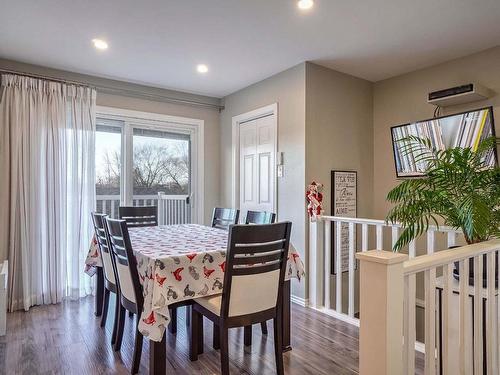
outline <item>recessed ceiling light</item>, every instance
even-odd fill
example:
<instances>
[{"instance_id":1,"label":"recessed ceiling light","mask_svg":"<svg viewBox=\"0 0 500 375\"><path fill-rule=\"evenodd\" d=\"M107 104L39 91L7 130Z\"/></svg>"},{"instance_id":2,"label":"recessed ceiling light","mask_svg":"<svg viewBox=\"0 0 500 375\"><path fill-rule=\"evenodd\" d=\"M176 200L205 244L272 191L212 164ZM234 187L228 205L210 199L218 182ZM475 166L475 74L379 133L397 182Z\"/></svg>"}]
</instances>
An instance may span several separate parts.
<instances>
[{"instance_id":1,"label":"recessed ceiling light","mask_svg":"<svg viewBox=\"0 0 500 375\"><path fill-rule=\"evenodd\" d=\"M207 73L208 71L208 66L204 64L198 64L197 67L197 71L200 73Z\"/></svg>"},{"instance_id":2,"label":"recessed ceiling light","mask_svg":"<svg viewBox=\"0 0 500 375\"><path fill-rule=\"evenodd\" d=\"M108 46L107 42L101 39L93 39L92 42L95 48L101 50L105 50L109 47Z\"/></svg>"},{"instance_id":3,"label":"recessed ceiling light","mask_svg":"<svg viewBox=\"0 0 500 375\"><path fill-rule=\"evenodd\" d=\"M314 1L312 0L299 0L297 4L298 8L302 10L306 10L312 8L314 4Z\"/></svg>"}]
</instances>

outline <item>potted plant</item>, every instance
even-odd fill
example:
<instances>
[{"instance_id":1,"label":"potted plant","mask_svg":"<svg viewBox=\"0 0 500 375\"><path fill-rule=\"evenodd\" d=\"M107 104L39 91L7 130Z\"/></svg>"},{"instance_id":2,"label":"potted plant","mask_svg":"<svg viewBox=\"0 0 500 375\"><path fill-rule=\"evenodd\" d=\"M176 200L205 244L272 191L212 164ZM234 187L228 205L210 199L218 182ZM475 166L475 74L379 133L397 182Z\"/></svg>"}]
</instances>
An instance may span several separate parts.
<instances>
[{"instance_id":1,"label":"potted plant","mask_svg":"<svg viewBox=\"0 0 500 375\"><path fill-rule=\"evenodd\" d=\"M485 163L486 156L495 151L500 138L490 137L480 142L476 149L458 147L441 150L434 149L430 140L412 136L401 140L403 154L413 154L416 161L422 161L426 164L425 177L405 180L388 193L387 200L395 204L386 217L387 222L400 223L403 229L399 238L393 247L393 251L398 251L428 230L429 225L446 225L462 231L468 245L500 237L500 168L496 165L493 169ZM453 274L458 275L457 264ZM469 275L473 277L473 266Z\"/></svg>"}]
</instances>

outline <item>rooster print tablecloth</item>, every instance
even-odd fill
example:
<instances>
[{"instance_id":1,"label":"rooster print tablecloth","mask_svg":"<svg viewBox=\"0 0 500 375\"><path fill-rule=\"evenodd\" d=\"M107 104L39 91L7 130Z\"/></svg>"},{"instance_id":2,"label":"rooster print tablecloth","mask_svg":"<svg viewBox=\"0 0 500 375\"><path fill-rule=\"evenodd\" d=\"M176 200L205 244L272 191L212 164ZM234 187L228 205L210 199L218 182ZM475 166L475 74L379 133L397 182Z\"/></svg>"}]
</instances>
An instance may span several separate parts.
<instances>
[{"instance_id":1,"label":"rooster print tablecloth","mask_svg":"<svg viewBox=\"0 0 500 375\"><path fill-rule=\"evenodd\" d=\"M166 327L170 319L168 305L185 300L221 293L223 286L224 271L228 232L224 230L193 224L178 225L136 228L129 229L132 246L137 260L139 274L143 288L144 300L143 312L139 324L139 331L153 341L161 341ZM304 274L304 265L295 249L290 245L286 279L296 278L300 280ZM94 267L103 267L97 245L94 240L90 248L86 263L86 271L90 276Z\"/></svg>"}]
</instances>

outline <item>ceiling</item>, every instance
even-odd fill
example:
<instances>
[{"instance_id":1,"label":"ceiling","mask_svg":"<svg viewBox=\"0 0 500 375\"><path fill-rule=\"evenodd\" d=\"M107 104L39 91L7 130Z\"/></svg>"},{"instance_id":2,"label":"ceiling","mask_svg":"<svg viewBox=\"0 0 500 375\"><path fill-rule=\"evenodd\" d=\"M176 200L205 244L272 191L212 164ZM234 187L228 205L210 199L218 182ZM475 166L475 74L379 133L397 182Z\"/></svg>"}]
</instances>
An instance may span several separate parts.
<instances>
[{"instance_id":1,"label":"ceiling","mask_svg":"<svg viewBox=\"0 0 500 375\"><path fill-rule=\"evenodd\" d=\"M315 0L315 6L307 12L298 10L295 0L164 0L0 0L0 57L50 67L155 86L221 97L304 61L310 61L372 81L376 81L463 56L498 45L500 41L500 0ZM110 44L107 51L96 51L91 43L92 38L103 38ZM203 76L195 71L198 63L208 64L210 71Z\"/></svg>"}]
</instances>

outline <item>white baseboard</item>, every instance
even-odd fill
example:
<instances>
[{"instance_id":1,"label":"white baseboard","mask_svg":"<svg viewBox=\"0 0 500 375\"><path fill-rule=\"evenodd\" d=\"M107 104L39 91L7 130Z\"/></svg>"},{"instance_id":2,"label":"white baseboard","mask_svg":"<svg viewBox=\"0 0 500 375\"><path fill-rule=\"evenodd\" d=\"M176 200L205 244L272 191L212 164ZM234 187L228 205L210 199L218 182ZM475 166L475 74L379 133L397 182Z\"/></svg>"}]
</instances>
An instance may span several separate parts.
<instances>
[{"instance_id":1,"label":"white baseboard","mask_svg":"<svg viewBox=\"0 0 500 375\"><path fill-rule=\"evenodd\" d=\"M297 296L291 295L291 302L301 306L303 307L307 307L309 304L309 300L307 299L302 298Z\"/></svg>"},{"instance_id":2,"label":"white baseboard","mask_svg":"<svg viewBox=\"0 0 500 375\"><path fill-rule=\"evenodd\" d=\"M317 311L322 313L333 317L337 319L345 322L355 326L359 327L359 320L356 318L351 317L345 314L343 314L339 313L332 309L327 309L323 307L309 307Z\"/></svg>"}]
</instances>

